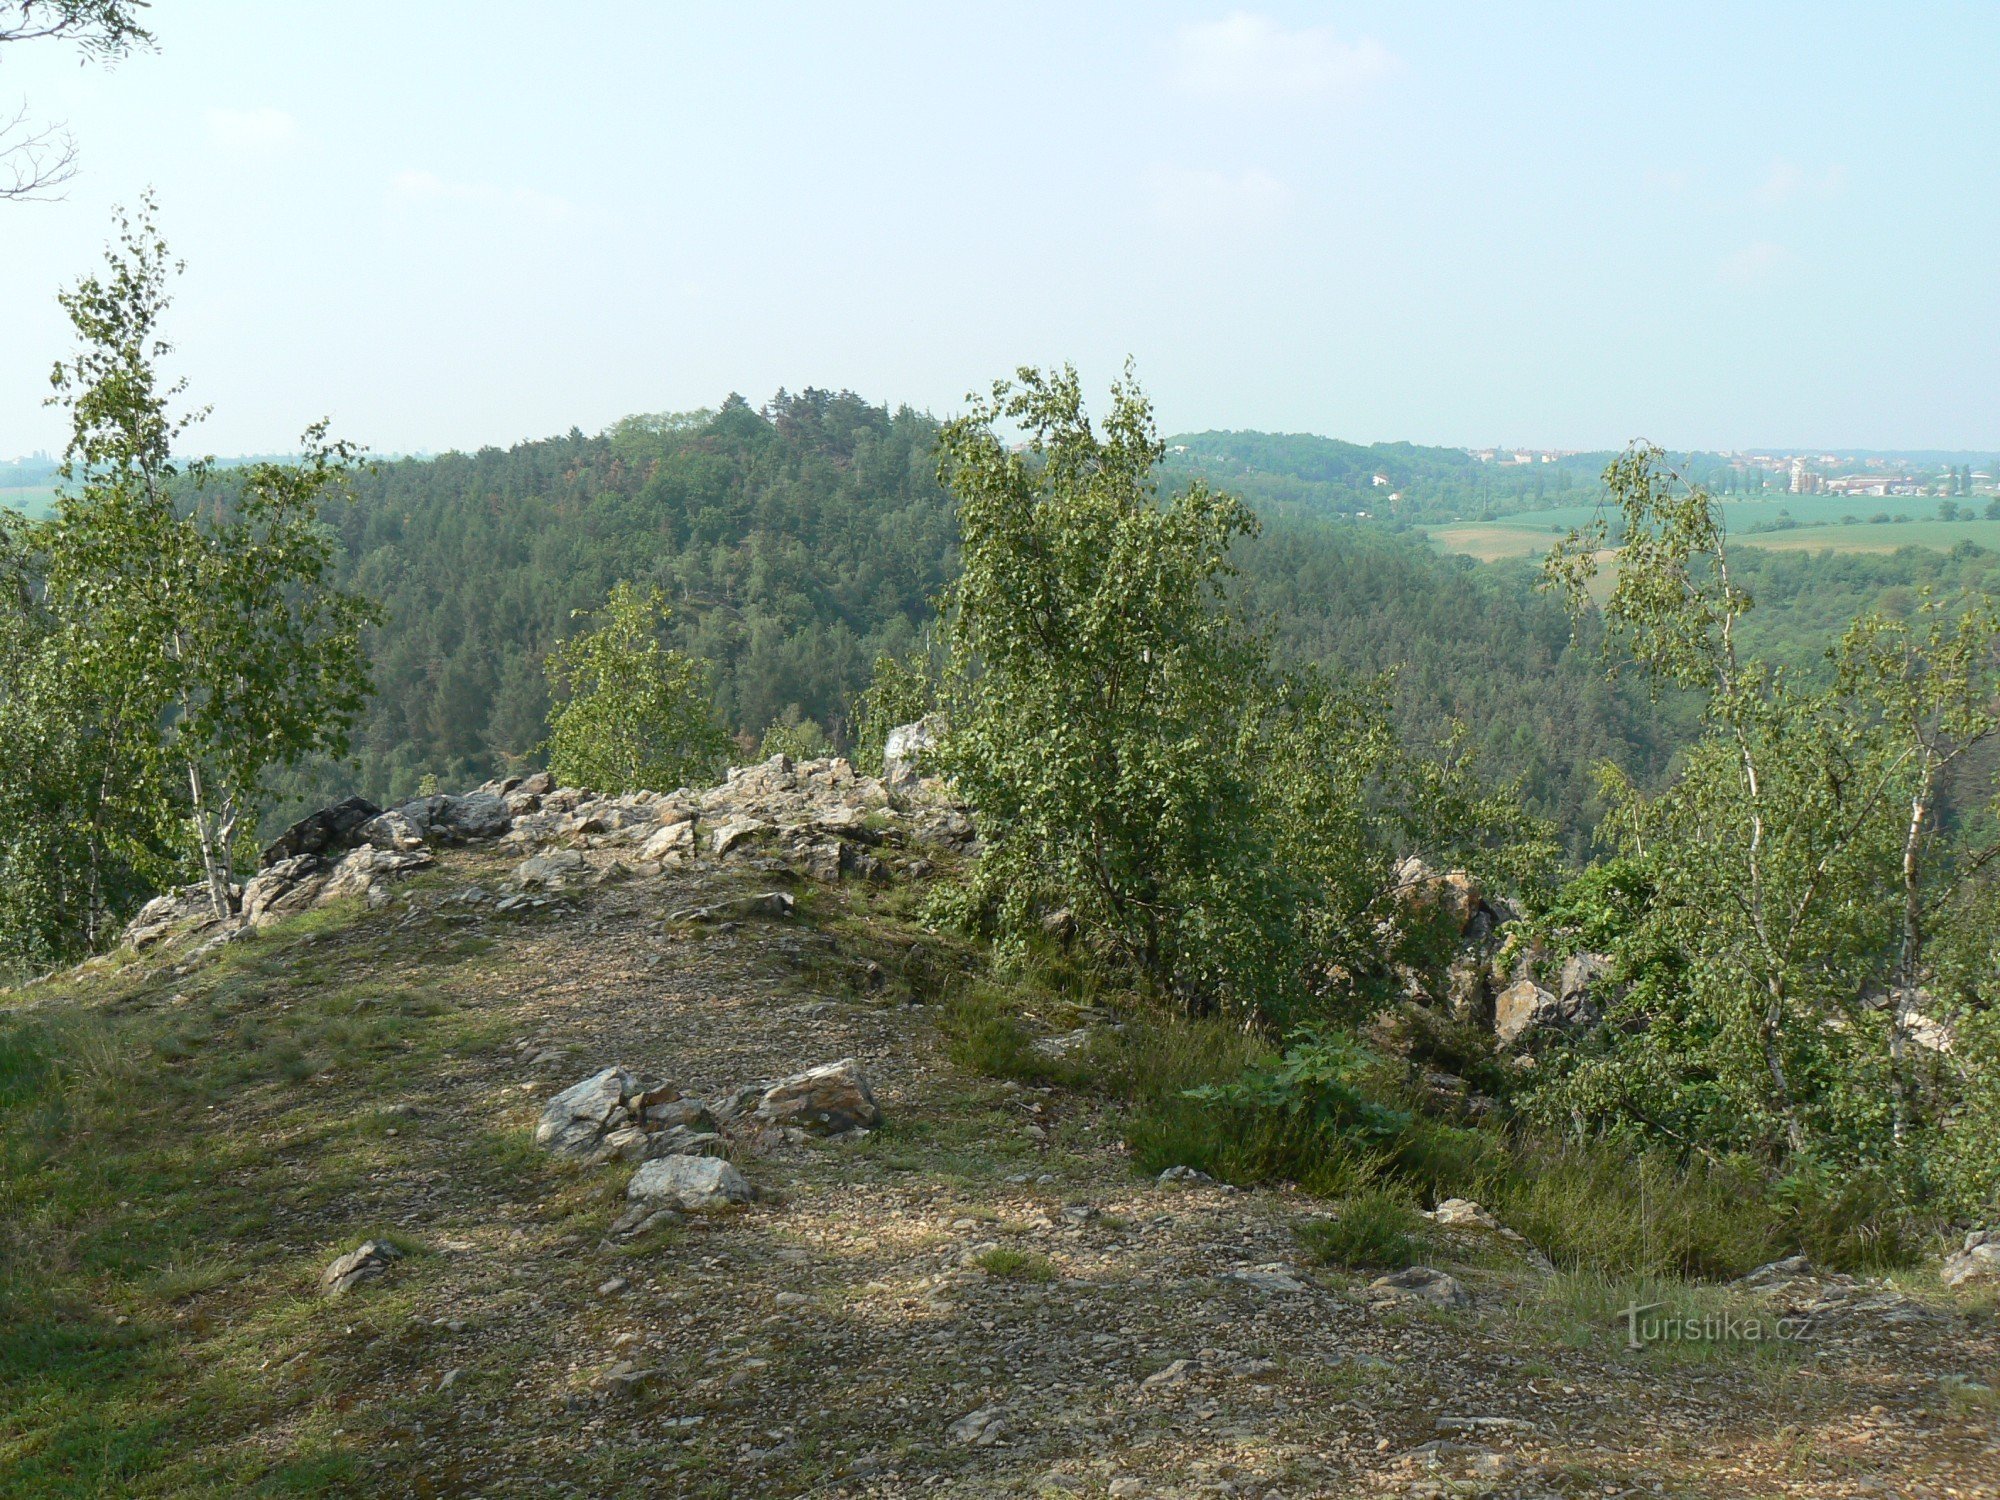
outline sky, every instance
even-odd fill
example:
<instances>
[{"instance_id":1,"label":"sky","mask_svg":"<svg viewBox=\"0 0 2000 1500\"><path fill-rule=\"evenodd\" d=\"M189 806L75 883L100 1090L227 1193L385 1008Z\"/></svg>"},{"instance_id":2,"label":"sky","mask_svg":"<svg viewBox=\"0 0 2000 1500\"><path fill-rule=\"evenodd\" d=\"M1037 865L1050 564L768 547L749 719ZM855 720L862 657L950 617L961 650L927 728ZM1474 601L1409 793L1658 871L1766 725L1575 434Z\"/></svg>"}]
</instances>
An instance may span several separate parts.
<instances>
[{"instance_id":1,"label":"sky","mask_svg":"<svg viewBox=\"0 0 2000 1500\"><path fill-rule=\"evenodd\" d=\"M50 367L71 343L54 295L99 258L115 205L157 191L162 230L188 266L166 329L193 399L214 407L194 446L220 454L290 450L313 418L381 453L467 449L814 385L944 413L1018 365L1072 361L1099 391L1130 357L1167 430L1244 427L1467 446L1610 447L1641 436L1678 448L2000 448L2000 6L1988 4L1269 4L717 4L155 0L158 50L103 69L50 42L0 51L0 105L67 122L83 152L62 202L0 205L0 457L62 444L64 414L44 406Z\"/></svg>"}]
</instances>

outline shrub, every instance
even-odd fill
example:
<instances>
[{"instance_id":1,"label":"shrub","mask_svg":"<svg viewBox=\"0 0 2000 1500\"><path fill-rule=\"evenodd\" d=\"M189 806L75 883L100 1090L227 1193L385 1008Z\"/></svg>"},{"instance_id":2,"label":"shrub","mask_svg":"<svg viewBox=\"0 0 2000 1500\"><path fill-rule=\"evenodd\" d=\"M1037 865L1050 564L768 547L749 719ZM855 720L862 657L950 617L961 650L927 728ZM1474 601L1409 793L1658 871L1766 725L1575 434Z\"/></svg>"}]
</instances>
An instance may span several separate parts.
<instances>
[{"instance_id":1,"label":"shrub","mask_svg":"<svg viewBox=\"0 0 2000 1500\"><path fill-rule=\"evenodd\" d=\"M1400 1269L1420 1262L1431 1244L1429 1225L1406 1198L1387 1190L1371 1190L1347 1200L1335 1217L1309 1220L1297 1228L1297 1236L1315 1262L1347 1268Z\"/></svg>"}]
</instances>

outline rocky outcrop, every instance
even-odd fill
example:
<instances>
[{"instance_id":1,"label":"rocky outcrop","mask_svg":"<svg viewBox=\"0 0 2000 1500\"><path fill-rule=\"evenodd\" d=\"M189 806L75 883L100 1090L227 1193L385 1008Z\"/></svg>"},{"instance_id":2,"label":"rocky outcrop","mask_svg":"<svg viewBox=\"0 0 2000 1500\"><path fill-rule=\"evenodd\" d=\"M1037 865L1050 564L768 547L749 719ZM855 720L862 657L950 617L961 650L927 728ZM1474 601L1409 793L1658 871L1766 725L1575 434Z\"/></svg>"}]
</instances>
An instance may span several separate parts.
<instances>
[{"instance_id":1,"label":"rocky outcrop","mask_svg":"<svg viewBox=\"0 0 2000 1500\"><path fill-rule=\"evenodd\" d=\"M289 827L262 852L260 867L268 868L301 856L323 856L352 848L362 841L360 831L365 824L381 814L382 808L360 796L350 796L308 815Z\"/></svg>"},{"instance_id":2,"label":"rocky outcrop","mask_svg":"<svg viewBox=\"0 0 2000 1500\"><path fill-rule=\"evenodd\" d=\"M214 912L209 887L204 883L194 883L175 888L149 901L136 913L123 932L123 942L136 949L148 947L171 935L201 930L219 921ZM242 888L231 886L232 898L240 905Z\"/></svg>"},{"instance_id":3,"label":"rocky outcrop","mask_svg":"<svg viewBox=\"0 0 2000 1500\"><path fill-rule=\"evenodd\" d=\"M642 791L614 796L558 786L547 772L492 781L463 794L428 794L383 811L364 798L348 797L297 821L265 849L260 871L237 896L243 919L252 928L340 899L362 897L372 908L388 904L394 880L431 862L439 848L492 843L520 854L514 880L525 891L559 891L711 861L773 871L788 867L818 881L889 880L901 864L921 872L928 863L908 852L922 845L961 853L977 847L972 823L934 781L912 782L893 798L884 780L861 775L842 757L796 762L781 755L730 771L722 782L705 790ZM140 947L210 922L205 887L189 885L150 902L127 928L127 940ZM721 920L736 914L716 908L705 919Z\"/></svg>"},{"instance_id":4,"label":"rocky outcrop","mask_svg":"<svg viewBox=\"0 0 2000 1500\"><path fill-rule=\"evenodd\" d=\"M511 829L513 817L503 799L492 791L479 790L460 796L438 794L416 799L366 821L358 830L360 837L380 849L401 852L433 845L453 845L499 838Z\"/></svg>"},{"instance_id":5,"label":"rocky outcrop","mask_svg":"<svg viewBox=\"0 0 2000 1500\"><path fill-rule=\"evenodd\" d=\"M1519 978L1495 996L1493 1026L1496 1041L1503 1047L1513 1047L1536 1033L1589 1026L1601 1018L1592 996L1592 985L1608 967L1608 962L1595 955L1578 955L1565 963L1556 993L1544 988L1532 978Z\"/></svg>"},{"instance_id":6,"label":"rocky outcrop","mask_svg":"<svg viewBox=\"0 0 2000 1500\"><path fill-rule=\"evenodd\" d=\"M612 1160L639 1162L671 1155L702 1155L721 1151L722 1143L711 1114L699 1101L685 1098L673 1087L640 1078L620 1066L609 1067L551 1098L535 1130L536 1143L557 1156L588 1164Z\"/></svg>"}]
</instances>

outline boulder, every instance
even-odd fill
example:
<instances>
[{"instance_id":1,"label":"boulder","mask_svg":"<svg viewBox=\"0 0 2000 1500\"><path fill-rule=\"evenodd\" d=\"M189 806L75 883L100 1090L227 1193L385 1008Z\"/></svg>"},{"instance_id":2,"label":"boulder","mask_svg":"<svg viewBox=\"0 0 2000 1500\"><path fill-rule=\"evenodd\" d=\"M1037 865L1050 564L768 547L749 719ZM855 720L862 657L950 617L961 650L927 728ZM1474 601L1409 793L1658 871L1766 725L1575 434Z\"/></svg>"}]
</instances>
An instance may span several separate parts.
<instances>
[{"instance_id":1,"label":"boulder","mask_svg":"<svg viewBox=\"0 0 2000 1500\"><path fill-rule=\"evenodd\" d=\"M1592 1024L1599 1018L1599 1012L1588 996L1591 979L1586 979L1567 995L1552 993L1530 978L1522 977L1501 991L1494 1000L1494 1032L1500 1044L1508 1048L1537 1031L1565 1029ZM1566 963L1565 976L1570 974Z\"/></svg>"},{"instance_id":2,"label":"boulder","mask_svg":"<svg viewBox=\"0 0 2000 1500\"><path fill-rule=\"evenodd\" d=\"M547 1103L535 1130L535 1142L553 1154L589 1164L615 1159L638 1161L673 1154L702 1154L719 1147L719 1137L713 1134L715 1121L701 1102L684 1098L673 1087L640 1078L615 1064L561 1092Z\"/></svg>"},{"instance_id":3,"label":"boulder","mask_svg":"<svg viewBox=\"0 0 2000 1500\"><path fill-rule=\"evenodd\" d=\"M879 1125L882 1117L866 1078L855 1059L849 1058L816 1067L778 1082L764 1091L753 1112L760 1121L773 1125L797 1127L823 1135Z\"/></svg>"},{"instance_id":4,"label":"boulder","mask_svg":"<svg viewBox=\"0 0 2000 1500\"><path fill-rule=\"evenodd\" d=\"M1611 956L1579 951L1565 959L1559 974L1557 992L1566 1012L1579 1021L1595 1020L1609 1000L1609 978L1613 965Z\"/></svg>"},{"instance_id":5,"label":"boulder","mask_svg":"<svg viewBox=\"0 0 2000 1500\"><path fill-rule=\"evenodd\" d=\"M640 858L647 861L662 864L682 862L695 854L696 823L691 816L685 816L674 822L662 825L648 835L639 851Z\"/></svg>"},{"instance_id":6,"label":"boulder","mask_svg":"<svg viewBox=\"0 0 2000 1500\"><path fill-rule=\"evenodd\" d=\"M181 929L202 926L216 920L208 886L202 881L174 888L147 902L124 928L123 940L135 949L144 948ZM240 905L242 888L231 885L232 902Z\"/></svg>"},{"instance_id":7,"label":"boulder","mask_svg":"<svg viewBox=\"0 0 2000 1500\"><path fill-rule=\"evenodd\" d=\"M383 811L375 803L358 796L351 796L310 814L291 825L263 851L260 863L265 869L302 855L323 855L352 848L362 841L360 829Z\"/></svg>"},{"instance_id":8,"label":"boulder","mask_svg":"<svg viewBox=\"0 0 2000 1500\"><path fill-rule=\"evenodd\" d=\"M1421 1302L1438 1308L1462 1308L1471 1305L1472 1298L1462 1283L1448 1274L1429 1267L1414 1266L1376 1279L1366 1290L1368 1301L1383 1304L1407 1301Z\"/></svg>"},{"instance_id":9,"label":"boulder","mask_svg":"<svg viewBox=\"0 0 2000 1500\"><path fill-rule=\"evenodd\" d=\"M1944 1260L1941 1270L1941 1278L1945 1285L1955 1287L1971 1282L2000 1279L2000 1229L1986 1229L1968 1233L1961 1249Z\"/></svg>"},{"instance_id":10,"label":"boulder","mask_svg":"<svg viewBox=\"0 0 2000 1500\"><path fill-rule=\"evenodd\" d=\"M481 791L459 796L440 794L414 799L364 822L358 830L360 837L376 847L391 851L408 851L430 844L453 844L497 838L509 832L513 818L502 798L490 792Z\"/></svg>"},{"instance_id":11,"label":"boulder","mask_svg":"<svg viewBox=\"0 0 2000 1500\"><path fill-rule=\"evenodd\" d=\"M627 1189L627 1199L687 1213L719 1210L751 1202L756 1194L750 1183L724 1158L709 1156L668 1156L644 1162L634 1175Z\"/></svg>"},{"instance_id":12,"label":"boulder","mask_svg":"<svg viewBox=\"0 0 2000 1500\"><path fill-rule=\"evenodd\" d=\"M737 817L725 820L715 830L712 836L712 850L717 857L724 857L737 851L751 841L774 832L774 825L759 818Z\"/></svg>"},{"instance_id":13,"label":"boulder","mask_svg":"<svg viewBox=\"0 0 2000 1500\"><path fill-rule=\"evenodd\" d=\"M320 1286L325 1296L338 1297L364 1281L382 1276L390 1262L401 1257L401 1252L389 1243L369 1240L353 1251L339 1257L327 1266L320 1276Z\"/></svg>"}]
</instances>

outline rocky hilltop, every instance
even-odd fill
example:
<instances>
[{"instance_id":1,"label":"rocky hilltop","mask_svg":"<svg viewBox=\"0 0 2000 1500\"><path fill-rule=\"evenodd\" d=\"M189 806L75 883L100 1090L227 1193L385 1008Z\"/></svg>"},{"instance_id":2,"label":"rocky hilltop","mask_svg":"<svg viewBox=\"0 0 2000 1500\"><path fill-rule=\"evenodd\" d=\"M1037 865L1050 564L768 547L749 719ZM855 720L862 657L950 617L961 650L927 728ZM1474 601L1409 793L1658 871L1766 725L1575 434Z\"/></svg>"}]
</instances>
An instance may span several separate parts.
<instances>
[{"instance_id":1,"label":"rocky hilltop","mask_svg":"<svg viewBox=\"0 0 2000 1500\"><path fill-rule=\"evenodd\" d=\"M1829 1275L1792 1260L1698 1293L1616 1285L1559 1267L1522 1231L1469 1199L1429 1207L1422 1262L1384 1275L1312 1251L1352 1207L1279 1186L1243 1191L1184 1166L1138 1172L1121 1101L1068 1063L1144 1021L1052 995L1022 1013L1040 1082L990 1076L964 1006L979 982L970 954L920 920L925 885L978 847L965 813L901 759L881 778L779 756L707 788L603 797L532 775L383 809L356 799L316 812L274 842L223 922L186 891L148 906L119 953L7 996L8 1056L49 1058L6 1075L43 1103L10 1117L9 1309L42 1353L11 1367L0 1492L162 1494L897 1496L1993 1495L1993 1244L1968 1243L1945 1282ZM1409 908L1446 922L1455 947L1437 974L1413 974L1390 1031L1472 1024L1523 1056L1540 1030L1593 1023L1589 958L1542 966L1513 939L1511 910L1463 873L1403 869ZM1732 1341L1627 1339L1626 1311L1651 1300L1679 1319L1734 1318ZM1439 1108L1478 1113L1477 1088L1434 1071Z\"/></svg>"}]
</instances>

